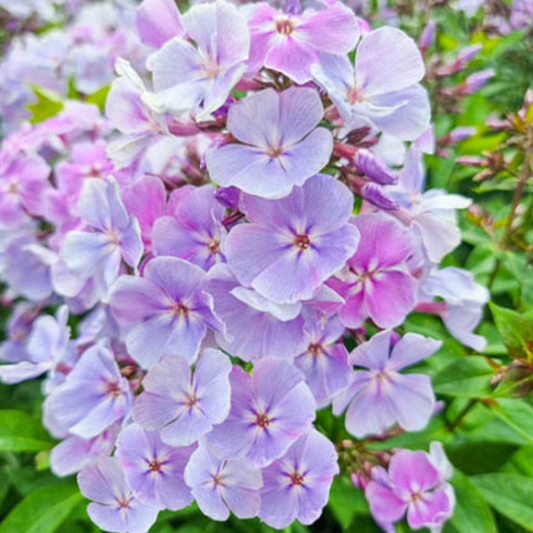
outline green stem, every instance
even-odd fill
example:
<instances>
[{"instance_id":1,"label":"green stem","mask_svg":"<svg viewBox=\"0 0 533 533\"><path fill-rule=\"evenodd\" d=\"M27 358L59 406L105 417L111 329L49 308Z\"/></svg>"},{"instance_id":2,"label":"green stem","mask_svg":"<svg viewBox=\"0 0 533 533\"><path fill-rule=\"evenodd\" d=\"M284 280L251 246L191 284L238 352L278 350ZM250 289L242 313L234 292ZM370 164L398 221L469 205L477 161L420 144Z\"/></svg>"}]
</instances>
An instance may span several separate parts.
<instances>
[{"instance_id":1,"label":"green stem","mask_svg":"<svg viewBox=\"0 0 533 533\"><path fill-rule=\"evenodd\" d=\"M510 213L507 219L502 237L498 248L502 251L506 249L513 231L513 224L516 217L518 207L522 198L528 181L531 176L531 165L533 154L533 127L530 123L528 126L524 150L524 158L518 183L513 195ZM489 279L488 287L491 288L495 280L501 264L501 259L497 258Z\"/></svg>"},{"instance_id":2,"label":"green stem","mask_svg":"<svg viewBox=\"0 0 533 533\"><path fill-rule=\"evenodd\" d=\"M476 398L474 399L470 399L464 408L460 411L455 420L450 423L447 428L449 432L453 432L460 424L470 411L477 405L478 399Z\"/></svg>"}]
</instances>

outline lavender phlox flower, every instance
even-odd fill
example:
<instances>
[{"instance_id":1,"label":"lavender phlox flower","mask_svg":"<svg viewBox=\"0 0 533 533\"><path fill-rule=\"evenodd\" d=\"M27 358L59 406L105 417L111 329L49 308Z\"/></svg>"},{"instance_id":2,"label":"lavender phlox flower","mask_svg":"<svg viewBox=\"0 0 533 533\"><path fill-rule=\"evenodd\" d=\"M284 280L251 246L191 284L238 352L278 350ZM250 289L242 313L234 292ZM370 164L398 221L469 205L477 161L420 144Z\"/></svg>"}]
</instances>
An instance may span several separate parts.
<instances>
[{"instance_id":1,"label":"lavender phlox flower","mask_svg":"<svg viewBox=\"0 0 533 533\"><path fill-rule=\"evenodd\" d=\"M427 358L440 348L443 342L412 333L408 333L391 347L392 330L385 330L373 336L370 340L359 346L350 354L349 360L351 364L359 368L352 374L350 386L333 399L333 412L338 415L349 405L345 421L347 430L356 437L361 438L370 435L381 435L395 423L407 431L418 431L426 426L434 410L435 398L429 376L422 374L400 374L401 370Z\"/></svg>"},{"instance_id":2,"label":"lavender phlox flower","mask_svg":"<svg viewBox=\"0 0 533 533\"><path fill-rule=\"evenodd\" d=\"M435 447L436 443L432 443L432 449L430 454L422 451L398 450L393 456L388 467L388 473L381 467L375 467L372 472L374 478L368 484L365 491L365 495L370 505L371 512L375 519L386 532L394 532L394 523L407 516L407 521L412 530L427 527L434 533L441 531L443 524L451 517L455 503L454 489L446 482L447 478L435 463L438 455L440 463L443 458L447 462L443 450Z\"/></svg>"},{"instance_id":3,"label":"lavender phlox flower","mask_svg":"<svg viewBox=\"0 0 533 533\"><path fill-rule=\"evenodd\" d=\"M26 347L27 359L13 364L0 366L0 380L4 383L12 384L34 378L47 372L53 372L67 351L70 337L70 329L67 324L69 315L67 306L62 306L58 311L56 317L48 315L42 315L33 323Z\"/></svg>"},{"instance_id":4,"label":"lavender phlox flower","mask_svg":"<svg viewBox=\"0 0 533 533\"><path fill-rule=\"evenodd\" d=\"M88 439L98 435L118 421L122 420L130 413L132 402L132 395L129 383L121 374L113 352L105 343L100 343L88 349L81 357L64 382L53 390L46 400L46 408L52 412L55 419L73 434Z\"/></svg>"},{"instance_id":5,"label":"lavender phlox flower","mask_svg":"<svg viewBox=\"0 0 533 533\"><path fill-rule=\"evenodd\" d=\"M169 446L162 441L158 432L146 431L139 425L134 423L122 429L117 442L117 450L115 455L123 469L130 486L139 500L143 502L176 511L189 505L193 500L189 487L184 482L184 470L196 446L178 447Z\"/></svg>"},{"instance_id":6,"label":"lavender phlox flower","mask_svg":"<svg viewBox=\"0 0 533 533\"><path fill-rule=\"evenodd\" d=\"M296 357L294 363L305 375L307 384L314 395L318 409L326 406L335 395L349 385L350 367L348 363L348 351L342 343L342 335L345 329L336 316L328 317L312 309L306 309L304 315L306 320L305 327L306 340L308 345L305 351Z\"/></svg>"},{"instance_id":7,"label":"lavender phlox flower","mask_svg":"<svg viewBox=\"0 0 533 533\"><path fill-rule=\"evenodd\" d=\"M320 53L345 54L354 48L359 38L360 34L356 18L351 10L339 2L324 3L324 7L320 10L306 9L303 13L280 11L265 2L252 5L248 12L248 21L251 37L251 47L248 74L253 76L262 66L281 72L300 85L311 80L311 65L318 62Z\"/></svg>"},{"instance_id":8,"label":"lavender phlox flower","mask_svg":"<svg viewBox=\"0 0 533 533\"><path fill-rule=\"evenodd\" d=\"M429 259L437 264L444 256L458 246L461 240L457 219L457 209L467 208L471 203L470 199L458 194L449 194L441 189L434 189L424 192L425 175L423 167L422 155L414 146L407 151L404 167L399 174L399 183L394 186L386 187L387 192L399 205L403 211L396 213L399 219L414 227L421 238Z\"/></svg>"},{"instance_id":9,"label":"lavender phlox flower","mask_svg":"<svg viewBox=\"0 0 533 533\"><path fill-rule=\"evenodd\" d=\"M130 354L145 368L150 368L165 355L180 355L190 362L195 360L208 328L221 333L225 327L213 310L213 297L206 292L207 279L204 271L199 267L181 259L170 257L157 257L149 262L144 269L142 277L129 275L120 277L111 289L109 298L112 314L124 330L126 345Z\"/></svg>"},{"instance_id":10,"label":"lavender phlox flower","mask_svg":"<svg viewBox=\"0 0 533 533\"><path fill-rule=\"evenodd\" d=\"M304 380L304 375L289 362L278 358L263 358L255 363L252 377L236 365L230 375L231 391L231 408L228 418L221 424L217 425L207 437L208 442L218 456L228 459L240 457L249 464L258 467L264 467L283 455L291 445L302 435L309 431L315 416L315 402L312 394Z\"/></svg>"},{"instance_id":11,"label":"lavender phlox flower","mask_svg":"<svg viewBox=\"0 0 533 533\"><path fill-rule=\"evenodd\" d=\"M190 446L211 430L215 424L220 424L228 415L230 407L230 385L228 377L231 370L231 364L227 356L215 349L206 349L200 357L193 372L183 357L165 357L149 371L143 382L144 392L137 398L134 408L134 420L149 432L159 430L163 442L171 446Z\"/></svg>"},{"instance_id":12,"label":"lavender phlox flower","mask_svg":"<svg viewBox=\"0 0 533 533\"><path fill-rule=\"evenodd\" d=\"M414 252L414 242L411 234L407 228L390 216L379 213L358 215L354 218L354 222L361 236L357 251L348 261L345 269L335 277L330 278L327 283L341 295L345 301L339 312L339 318L346 327L355 328L361 326L369 316L381 328L398 326L414 307L416 302L416 281L407 270L407 260ZM389 304L394 300L394 305Z\"/></svg>"},{"instance_id":13,"label":"lavender phlox flower","mask_svg":"<svg viewBox=\"0 0 533 533\"><path fill-rule=\"evenodd\" d=\"M238 279L245 287L250 287L274 303L287 304L312 298L313 294L324 281L340 270L357 249L359 234L355 226L349 222L353 208L353 198L347 187L330 176L318 175L308 180L302 187L296 187L288 197L278 200L267 200L246 194L241 200L241 208L250 222L233 228L227 239L227 251L228 263Z\"/></svg>"},{"instance_id":14,"label":"lavender phlox flower","mask_svg":"<svg viewBox=\"0 0 533 533\"><path fill-rule=\"evenodd\" d=\"M193 454L185 470L185 480L192 490L193 495L203 513L214 520L221 521L227 520L231 512L241 519L253 518L259 514L261 499L260 490L262 486L262 479L261 470L246 463L239 459L221 459L215 455L204 440Z\"/></svg>"},{"instance_id":15,"label":"lavender phlox flower","mask_svg":"<svg viewBox=\"0 0 533 533\"><path fill-rule=\"evenodd\" d=\"M186 34L196 45L180 37L176 37L166 42L161 49L150 58L150 65L153 71L154 94L147 95L145 101L157 112L177 115L192 111L198 120L204 119L224 104L232 89L241 78L246 70L245 62L248 58L250 47L250 39L246 20L236 7L223 0L217 2L193 6L181 19Z\"/></svg>"},{"instance_id":16,"label":"lavender phlox flower","mask_svg":"<svg viewBox=\"0 0 533 533\"><path fill-rule=\"evenodd\" d=\"M122 261L133 268L137 267L143 252L143 248L138 221L128 213L122 201L118 184L113 180L90 180L85 182L77 207L79 214L84 225L82 229L68 232L61 249L60 256L69 271L81 280L87 280L97 277L105 288L109 287L119 275Z\"/></svg>"},{"instance_id":17,"label":"lavender phlox flower","mask_svg":"<svg viewBox=\"0 0 533 533\"><path fill-rule=\"evenodd\" d=\"M415 42L403 32L391 27L383 27L369 33L362 38L356 50L355 67L345 55L321 54L320 62L311 67L314 78L328 93L348 127L362 118L368 121L380 130L404 140L415 140L430 124L430 108L427 93L419 83L425 75L425 68L422 56Z\"/></svg>"},{"instance_id":18,"label":"lavender phlox flower","mask_svg":"<svg viewBox=\"0 0 533 533\"><path fill-rule=\"evenodd\" d=\"M420 302L417 306L417 310L434 313L440 316L450 333L463 344L481 352L485 349L487 342L484 337L473 333L481 321L483 314L483 310L490 297L489 291L483 286L475 282L474 277L471 272L454 267L447 267L439 270L432 270L421 288ZM444 301L432 302L435 297L445 300Z\"/></svg>"},{"instance_id":19,"label":"lavender phlox flower","mask_svg":"<svg viewBox=\"0 0 533 533\"><path fill-rule=\"evenodd\" d=\"M162 255L179 257L187 260L201 267L206 271L218 262L225 262L225 241L227 232L222 224L226 209L216 200L214 187L209 184L196 188L188 186L180 188L175 196L174 212L169 216L160 217L154 222L152 237L155 255Z\"/></svg>"},{"instance_id":20,"label":"lavender phlox flower","mask_svg":"<svg viewBox=\"0 0 533 533\"><path fill-rule=\"evenodd\" d=\"M108 154L117 168L123 168L132 165L146 150L166 137L168 133L166 118L159 113L155 112L144 103L149 96L149 92L141 78L127 61L119 58L115 64L115 68L119 77L114 80L106 101L106 115L112 125L123 134L110 142L108 146Z\"/></svg>"},{"instance_id":21,"label":"lavender phlox flower","mask_svg":"<svg viewBox=\"0 0 533 533\"><path fill-rule=\"evenodd\" d=\"M137 499L128 483L124 472L116 458L107 457L99 460L97 464L85 467L77 476L77 480L81 493L92 502L87 506L87 511L92 521L102 530L114 533L147 533L156 520L160 507L142 503Z\"/></svg>"},{"instance_id":22,"label":"lavender phlox flower","mask_svg":"<svg viewBox=\"0 0 533 533\"><path fill-rule=\"evenodd\" d=\"M227 126L230 132L240 143L231 143L210 150L206 157L207 168L213 181L222 186L234 186L247 193L270 199L277 199L287 196L295 185L301 186L308 179L319 172L328 164L333 148L331 133L327 129L317 126L323 118L324 110L318 93L315 89L294 87L279 93L270 88L250 95L231 105L228 115Z\"/></svg>"},{"instance_id":23,"label":"lavender phlox flower","mask_svg":"<svg viewBox=\"0 0 533 533\"><path fill-rule=\"evenodd\" d=\"M339 469L335 447L332 442L313 428L293 444L283 456L263 470L263 477L264 485L261 496L261 507L260 518L270 526L280 530L287 527L296 519L300 522L307 525L314 523L320 516L328 501L329 492L334 476L339 473Z\"/></svg>"}]
</instances>

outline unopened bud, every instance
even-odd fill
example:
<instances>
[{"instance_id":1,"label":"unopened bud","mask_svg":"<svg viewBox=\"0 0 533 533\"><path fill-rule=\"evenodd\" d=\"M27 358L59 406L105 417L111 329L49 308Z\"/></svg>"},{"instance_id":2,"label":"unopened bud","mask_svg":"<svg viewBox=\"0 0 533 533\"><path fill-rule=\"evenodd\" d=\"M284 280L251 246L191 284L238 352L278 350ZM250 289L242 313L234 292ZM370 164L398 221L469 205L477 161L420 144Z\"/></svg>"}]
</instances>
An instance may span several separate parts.
<instances>
[{"instance_id":1,"label":"unopened bud","mask_svg":"<svg viewBox=\"0 0 533 533\"><path fill-rule=\"evenodd\" d=\"M385 210L391 211L395 211L399 209L400 205L396 202L389 196L387 194L380 185L373 183L367 183L362 187L361 194L364 199L375 206Z\"/></svg>"},{"instance_id":2,"label":"unopened bud","mask_svg":"<svg viewBox=\"0 0 533 533\"><path fill-rule=\"evenodd\" d=\"M436 26L435 22L431 20L426 26L423 31L419 39L419 44L420 48L424 51L428 49L433 44L435 37L436 30Z\"/></svg>"},{"instance_id":3,"label":"unopened bud","mask_svg":"<svg viewBox=\"0 0 533 533\"><path fill-rule=\"evenodd\" d=\"M354 163L357 169L369 179L381 185L387 185L396 184L398 180L397 175L391 170L387 166L383 161L370 151L365 149L361 149L357 153L354 160Z\"/></svg>"},{"instance_id":4,"label":"unopened bud","mask_svg":"<svg viewBox=\"0 0 533 533\"><path fill-rule=\"evenodd\" d=\"M482 71L477 72L467 77L462 87L462 93L468 95L472 94L476 92L484 86L495 74L494 69L487 69Z\"/></svg>"}]
</instances>

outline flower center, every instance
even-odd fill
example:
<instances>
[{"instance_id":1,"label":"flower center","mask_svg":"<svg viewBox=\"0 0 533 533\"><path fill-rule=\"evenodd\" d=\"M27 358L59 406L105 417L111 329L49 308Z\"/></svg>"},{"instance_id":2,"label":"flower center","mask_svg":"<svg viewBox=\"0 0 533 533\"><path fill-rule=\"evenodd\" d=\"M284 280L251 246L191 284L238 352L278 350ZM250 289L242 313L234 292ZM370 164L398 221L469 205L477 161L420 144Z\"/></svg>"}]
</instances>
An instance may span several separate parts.
<instances>
[{"instance_id":1,"label":"flower center","mask_svg":"<svg viewBox=\"0 0 533 533\"><path fill-rule=\"evenodd\" d=\"M282 146L274 146L270 147L267 153L267 154L271 159L275 159L279 157L283 154L283 150Z\"/></svg>"},{"instance_id":2,"label":"flower center","mask_svg":"<svg viewBox=\"0 0 533 533\"><path fill-rule=\"evenodd\" d=\"M214 238L208 242L207 247L212 254L216 255L220 253L220 244L219 240Z\"/></svg>"},{"instance_id":3,"label":"flower center","mask_svg":"<svg viewBox=\"0 0 533 533\"><path fill-rule=\"evenodd\" d=\"M284 35L290 35L294 30L294 26L290 19L288 18L281 18L276 21L276 30L279 34Z\"/></svg>"},{"instance_id":4,"label":"flower center","mask_svg":"<svg viewBox=\"0 0 533 533\"><path fill-rule=\"evenodd\" d=\"M216 59L212 57L209 57L205 59L203 66L205 73L208 79L214 79L221 71L221 66L217 63Z\"/></svg>"},{"instance_id":5,"label":"flower center","mask_svg":"<svg viewBox=\"0 0 533 533\"><path fill-rule=\"evenodd\" d=\"M290 474L290 480L293 485L299 486L304 484L304 476L298 472L295 471Z\"/></svg>"},{"instance_id":6,"label":"flower center","mask_svg":"<svg viewBox=\"0 0 533 533\"><path fill-rule=\"evenodd\" d=\"M185 305L181 303L177 303L173 306L172 310L176 315L181 316L188 316L190 309Z\"/></svg>"},{"instance_id":7,"label":"flower center","mask_svg":"<svg viewBox=\"0 0 533 533\"><path fill-rule=\"evenodd\" d=\"M16 182L10 182L7 188L7 192L8 194L17 195L18 193L18 186Z\"/></svg>"},{"instance_id":8,"label":"flower center","mask_svg":"<svg viewBox=\"0 0 533 533\"><path fill-rule=\"evenodd\" d=\"M106 386L106 391L109 396L116 397L120 396L122 394L122 390L119 383L115 381L111 381L113 382L108 382Z\"/></svg>"},{"instance_id":9,"label":"flower center","mask_svg":"<svg viewBox=\"0 0 533 533\"><path fill-rule=\"evenodd\" d=\"M109 242L112 246L117 247L120 245L120 238L117 234L113 229L109 229L107 232L107 237Z\"/></svg>"},{"instance_id":10,"label":"flower center","mask_svg":"<svg viewBox=\"0 0 533 533\"><path fill-rule=\"evenodd\" d=\"M198 402L198 400L195 394L193 393L192 393L186 398L185 403L185 404L189 409L194 407Z\"/></svg>"},{"instance_id":11,"label":"flower center","mask_svg":"<svg viewBox=\"0 0 533 533\"><path fill-rule=\"evenodd\" d=\"M218 486L222 485L222 477L220 473L217 473L212 476L213 485Z\"/></svg>"},{"instance_id":12,"label":"flower center","mask_svg":"<svg viewBox=\"0 0 533 533\"><path fill-rule=\"evenodd\" d=\"M131 499L132 498L125 498L123 499L119 499L117 500L118 506L122 509L128 509L130 505Z\"/></svg>"},{"instance_id":13,"label":"flower center","mask_svg":"<svg viewBox=\"0 0 533 533\"><path fill-rule=\"evenodd\" d=\"M260 427L264 429L269 427L271 421L267 414L265 413L258 413L256 416L256 424Z\"/></svg>"},{"instance_id":14,"label":"flower center","mask_svg":"<svg viewBox=\"0 0 533 533\"><path fill-rule=\"evenodd\" d=\"M311 343L308 347L308 353L309 353L313 356L317 357L323 354L323 346L319 343Z\"/></svg>"},{"instance_id":15,"label":"flower center","mask_svg":"<svg viewBox=\"0 0 533 533\"><path fill-rule=\"evenodd\" d=\"M162 466L162 463L159 461L155 459L151 461L150 461L148 465L148 469L153 472L159 472Z\"/></svg>"},{"instance_id":16,"label":"flower center","mask_svg":"<svg viewBox=\"0 0 533 533\"><path fill-rule=\"evenodd\" d=\"M356 87L352 87L348 92L348 100L350 104L351 105L355 105L354 104L363 102L364 100L363 94L361 90Z\"/></svg>"},{"instance_id":17,"label":"flower center","mask_svg":"<svg viewBox=\"0 0 533 533\"><path fill-rule=\"evenodd\" d=\"M311 243L311 241L308 235L303 234L299 234L295 236L294 241L294 245L302 250L306 250L310 247Z\"/></svg>"}]
</instances>

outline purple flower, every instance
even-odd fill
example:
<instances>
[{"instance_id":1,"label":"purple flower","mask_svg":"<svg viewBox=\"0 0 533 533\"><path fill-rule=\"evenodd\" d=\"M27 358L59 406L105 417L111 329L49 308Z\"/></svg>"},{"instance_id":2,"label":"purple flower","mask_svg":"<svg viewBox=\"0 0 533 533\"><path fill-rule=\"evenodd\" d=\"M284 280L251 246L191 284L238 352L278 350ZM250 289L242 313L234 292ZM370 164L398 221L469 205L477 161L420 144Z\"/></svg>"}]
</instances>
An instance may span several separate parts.
<instances>
[{"instance_id":1,"label":"purple flower","mask_svg":"<svg viewBox=\"0 0 533 533\"><path fill-rule=\"evenodd\" d=\"M315 128L323 118L324 110L318 93L312 88L291 88L279 94L270 88L251 95L231 106L228 115L227 126L230 132L241 144L230 144L208 151L206 162L211 178L221 186L235 186L247 193L270 199L286 197L296 185L302 185L307 179L321 171L328 163L333 147L332 135L326 128Z\"/></svg>"},{"instance_id":2,"label":"purple flower","mask_svg":"<svg viewBox=\"0 0 533 533\"><path fill-rule=\"evenodd\" d=\"M164 184L160 179L152 176L143 176L123 191L123 198L126 208L130 214L136 217L139 222L142 238L145 245L149 250L152 243L152 237L153 227L158 218L162 217L167 213L166 192Z\"/></svg>"},{"instance_id":3,"label":"purple flower","mask_svg":"<svg viewBox=\"0 0 533 533\"><path fill-rule=\"evenodd\" d=\"M394 523L400 520L407 514L407 521L412 530L427 527L435 532L439 531L444 523L452 514L455 502L455 498L452 487L445 482L446 478L435 462L437 452L440 459L445 458L442 449L438 450L433 446L432 455L421 451L400 450L394 454L390 462L387 473L381 467L377 467L372 471L374 479L367 484L365 494L370 506L371 513L385 531L394 532Z\"/></svg>"},{"instance_id":4,"label":"purple flower","mask_svg":"<svg viewBox=\"0 0 533 533\"><path fill-rule=\"evenodd\" d=\"M40 316L34 323L26 345L27 359L13 364L0 366L0 380L4 383L11 384L34 378L46 372L53 371L66 353L69 344L70 334L70 329L67 324L69 315L67 306L62 306L58 311L56 317L46 315Z\"/></svg>"},{"instance_id":5,"label":"purple flower","mask_svg":"<svg viewBox=\"0 0 533 533\"><path fill-rule=\"evenodd\" d=\"M387 192L398 204L402 211L396 216L408 225L412 225L420 236L429 259L434 262L440 262L442 258L459 245L461 241L461 236L457 220L457 209L467 208L471 203L470 199L457 194L449 194L441 189L434 189L424 192L425 175L423 168L422 154L415 147L411 147L407 152L404 166L399 175L399 181L397 185L384 188Z\"/></svg>"},{"instance_id":6,"label":"purple flower","mask_svg":"<svg viewBox=\"0 0 533 533\"><path fill-rule=\"evenodd\" d=\"M0 275L2 279L8 286L12 297L21 295L30 300L38 302L47 298L52 294L52 286L50 266L55 259L55 254L45 247L38 244L35 234L36 229L31 223L16 229L0 230Z\"/></svg>"},{"instance_id":7,"label":"purple flower","mask_svg":"<svg viewBox=\"0 0 533 533\"><path fill-rule=\"evenodd\" d=\"M342 343L341 337L345 328L336 317L327 317L309 309L305 314L306 321L305 330L308 345L305 352L297 356L294 363L304 373L306 381L316 400L318 408L326 406L337 393L349 385L350 369L348 362L348 351Z\"/></svg>"},{"instance_id":8,"label":"purple flower","mask_svg":"<svg viewBox=\"0 0 533 533\"><path fill-rule=\"evenodd\" d=\"M144 428L150 431L161 430L161 438L164 443L173 446L189 446L211 430L214 424L219 424L224 421L229 412L231 391L228 377L231 370L231 362L221 351L207 348L200 357L193 374L186 360L180 357L165 357L149 372L143 381L144 392L137 398L134 408L134 419Z\"/></svg>"},{"instance_id":9,"label":"purple flower","mask_svg":"<svg viewBox=\"0 0 533 533\"><path fill-rule=\"evenodd\" d=\"M113 170L113 164L106 156L106 144L102 139L95 142L81 142L71 147L71 156L68 161L64 161L58 164L55 170L58 189L69 201L76 203L82 190L85 180L95 178L105 178L109 176Z\"/></svg>"},{"instance_id":10,"label":"purple flower","mask_svg":"<svg viewBox=\"0 0 533 533\"><path fill-rule=\"evenodd\" d=\"M182 35L184 31L179 12L173 0L144 0L137 9L136 14L136 25L139 36L142 42L148 46L158 49L173 37Z\"/></svg>"},{"instance_id":11,"label":"purple flower","mask_svg":"<svg viewBox=\"0 0 533 533\"><path fill-rule=\"evenodd\" d=\"M123 168L132 165L146 150L166 137L168 130L166 121L164 116L155 112L144 103L149 95L143 81L127 61L118 59L115 65L119 77L113 81L111 88L106 100L106 115L112 125L123 134L108 144L108 154L113 161L116 168Z\"/></svg>"},{"instance_id":12,"label":"purple flower","mask_svg":"<svg viewBox=\"0 0 533 533\"><path fill-rule=\"evenodd\" d=\"M45 402L47 408L52 412L55 419L73 434L87 439L97 436L114 423L125 418L130 412L132 400L132 396L129 383L121 374L112 351L103 344L98 344L87 350L76 364L74 368L68 375L64 383L54 389Z\"/></svg>"},{"instance_id":13,"label":"purple flower","mask_svg":"<svg viewBox=\"0 0 533 533\"><path fill-rule=\"evenodd\" d=\"M87 510L90 518L102 530L115 533L146 533L155 522L159 511L158 507L142 503L136 498L127 482L124 472L115 458L108 457L100 460L97 464L86 467L78 475L77 479L82 495L94 502L89 504Z\"/></svg>"},{"instance_id":14,"label":"purple flower","mask_svg":"<svg viewBox=\"0 0 533 533\"><path fill-rule=\"evenodd\" d=\"M288 197L280 200L268 200L246 195L241 202L242 208L251 224L241 224L233 229L227 239L227 252L229 264L239 281L245 286L249 286L266 298L277 303L292 303L299 300L312 298L315 290L326 280L341 269L356 250L360 237L355 226L349 223L353 207L353 197L344 185L330 176L318 175L308 180L302 187L296 187Z\"/></svg>"},{"instance_id":15,"label":"purple flower","mask_svg":"<svg viewBox=\"0 0 533 533\"><path fill-rule=\"evenodd\" d=\"M144 277L130 276L121 276L112 287L109 298L112 312L119 324L127 331L125 339L129 353L145 368L150 368L165 355L180 355L190 362L197 356L201 343L207 332L208 327L216 331L223 331L223 325L214 313L212 297L205 291L206 279L205 273L201 268L181 259L170 257L159 257L150 261L144 270Z\"/></svg>"},{"instance_id":16,"label":"purple flower","mask_svg":"<svg viewBox=\"0 0 533 533\"><path fill-rule=\"evenodd\" d=\"M230 459L242 456L250 465L264 467L283 455L290 446L302 435L308 431L315 416L315 403L311 392L305 383L303 374L291 364L283 360L274 358L264 358L255 363L252 377L239 367L234 367L230 377L231 387L231 410L227 419L221 424L215 427L206 439L220 457Z\"/></svg>"},{"instance_id":17,"label":"purple flower","mask_svg":"<svg viewBox=\"0 0 533 533\"><path fill-rule=\"evenodd\" d=\"M159 112L178 114L193 110L199 119L205 118L224 104L232 89L241 78L246 70L245 62L248 58L250 47L249 31L244 16L240 14L236 7L222 0L213 3L193 6L182 18L182 23L189 38L196 43L196 47L188 41L179 37L169 40L151 59L155 95L150 95L147 100L152 108Z\"/></svg>"},{"instance_id":18,"label":"purple flower","mask_svg":"<svg viewBox=\"0 0 533 533\"><path fill-rule=\"evenodd\" d=\"M332 3L320 11L310 9L301 13L285 13L274 8L264 1L251 8L248 21L251 37L251 47L249 63L249 72L255 74L262 66L281 72L298 84L302 84L311 80L311 64L318 62L320 52L336 54L345 54L354 48L359 38L359 28L354 13L340 2Z\"/></svg>"},{"instance_id":19,"label":"purple flower","mask_svg":"<svg viewBox=\"0 0 533 533\"><path fill-rule=\"evenodd\" d=\"M353 373L350 386L333 400L334 413L338 415L349 405L345 420L346 428L350 433L359 438L371 435L382 435L388 428L397 423L406 431L418 431L426 426L433 412L435 405L435 399L429 376L421 374L399 374L401 370L427 358L441 347L442 342L409 332L391 348L391 329L374 335L371 340L357 347L350 355L350 364L367 370L357 370Z\"/></svg>"},{"instance_id":20,"label":"purple flower","mask_svg":"<svg viewBox=\"0 0 533 533\"><path fill-rule=\"evenodd\" d=\"M217 262L225 261L224 251L224 241L226 237L226 231L222 224L225 211L224 207L215 199L215 188L209 184L198 188L190 187L181 188L174 207L174 216L167 216L159 218L154 224L152 239L155 254L179 257L199 266L207 271Z\"/></svg>"},{"instance_id":21,"label":"purple flower","mask_svg":"<svg viewBox=\"0 0 533 533\"><path fill-rule=\"evenodd\" d=\"M415 42L403 32L391 27L382 27L369 33L362 38L357 48L354 68L346 56L326 54L321 54L320 63L312 67L313 76L328 93L348 127L366 120L383 132L405 140L415 140L428 128L430 121L430 107L427 93L418 82L424 77L425 69L423 58Z\"/></svg>"},{"instance_id":22,"label":"purple flower","mask_svg":"<svg viewBox=\"0 0 533 533\"><path fill-rule=\"evenodd\" d=\"M313 428L311 431L297 440L282 457L263 470L263 477L264 485L261 496L261 507L260 518L269 525L277 529L282 529L288 526L296 519L306 525L311 524L319 518L328 500L329 492L334 476L339 473L336 450L332 442Z\"/></svg>"},{"instance_id":23,"label":"purple flower","mask_svg":"<svg viewBox=\"0 0 533 533\"><path fill-rule=\"evenodd\" d=\"M254 291L240 286L228 266L224 264L217 264L208 273L209 282L208 289L213 298L215 312L225 324L225 331L216 333L216 340L219 346L231 354L247 361L269 356L291 358L305 350L304 320L301 315L302 303L286 304L274 304Z\"/></svg>"},{"instance_id":24,"label":"purple flower","mask_svg":"<svg viewBox=\"0 0 533 533\"><path fill-rule=\"evenodd\" d=\"M355 224L360 233L360 241L357 251L348 261L347 269L336 278L332 278L328 283L334 289L346 300L339 312L339 318L346 327L353 328L360 327L369 316L380 328L394 327L400 324L415 305L416 282L406 270L405 263L413 252L413 243L409 231L393 218L380 214L366 214L355 217Z\"/></svg>"},{"instance_id":25,"label":"purple flower","mask_svg":"<svg viewBox=\"0 0 533 533\"><path fill-rule=\"evenodd\" d=\"M184 480L184 470L195 447L191 446L179 448L169 446L162 442L158 432L147 432L137 424L131 424L122 430L118 438L116 456L126 474L127 479L137 498L143 502L176 511L189 505L193 500L191 493Z\"/></svg>"},{"instance_id":26,"label":"purple flower","mask_svg":"<svg viewBox=\"0 0 533 533\"><path fill-rule=\"evenodd\" d=\"M115 442L118 431L117 424L115 424L97 436L89 439L85 439L74 435L69 435L51 450L50 459L50 468L55 475L61 477L71 475L80 471L85 467L98 462L101 458L110 456L115 446Z\"/></svg>"},{"instance_id":27,"label":"purple flower","mask_svg":"<svg viewBox=\"0 0 533 533\"><path fill-rule=\"evenodd\" d=\"M211 452L207 444L203 441L193 454L185 471L185 480L192 490L193 495L203 513L214 520L223 521L228 519L231 510L239 519L253 518L259 514L261 500L260 491L262 484L261 471L248 465L240 460L224 460L217 457Z\"/></svg>"},{"instance_id":28,"label":"purple flower","mask_svg":"<svg viewBox=\"0 0 533 533\"><path fill-rule=\"evenodd\" d=\"M136 268L142 256L143 248L138 221L127 212L122 201L118 185L115 181L89 180L84 185L78 204L78 209L86 230L69 231L61 249L61 258L69 271L82 280L97 279L107 289L118 277L122 261L131 267Z\"/></svg>"},{"instance_id":29,"label":"purple flower","mask_svg":"<svg viewBox=\"0 0 533 533\"><path fill-rule=\"evenodd\" d=\"M485 287L475 282L474 277L471 272L454 267L449 267L430 272L422 289L422 297L426 296L431 299L435 297L442 298L444 302L420 303L421 311L424 311L424 306L429 307L426 312L431 310L431 306L436 307L436 313L440 316L450 333L463 344L481 352L485 349L487 342L485 338L473 333L481 321L484 307L490 298L490 293Z\"/></svg>"},{"instance_id":30,"label":"purple flower","mask_svg":"<svg viewBox=\"0 0 533 533\"><path fill-rule=\"evenodd\" d=\"M19 226L27 219L27 214L38 215L42 213L42 199L45 191L50 185L47 179L50 173L50 169L44 160L38 156L27 157L19 156L0 174L0 226L8 227Z\"/></svg>"}]
</instances>

